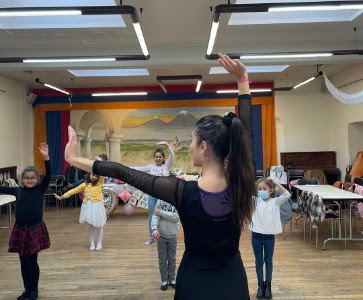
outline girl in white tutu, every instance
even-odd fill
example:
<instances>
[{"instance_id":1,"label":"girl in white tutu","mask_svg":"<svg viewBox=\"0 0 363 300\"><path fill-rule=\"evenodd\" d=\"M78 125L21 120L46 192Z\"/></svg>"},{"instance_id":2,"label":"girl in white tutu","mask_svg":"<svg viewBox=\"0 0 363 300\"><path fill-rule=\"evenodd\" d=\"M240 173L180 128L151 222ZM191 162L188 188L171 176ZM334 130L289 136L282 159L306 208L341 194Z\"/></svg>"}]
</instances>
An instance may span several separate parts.
<instances>
[{"instance_id":1,"label":"girl in white tutu","mask_svg":"<svg viewBox=\"0 0 363 300\"><path fill-rule=\"evenodd\" d=\"M102 250L102 245L103 227L105 226L107 218L106 213L104 206L103 201L102 185L105 177L91 173L87 173L85 182L61 196L54 194L54 195L58 200L62 200L68 198L73 195L84 191L84 196L80 214L79 222L82 224L87 223L89 224L89 228L90 250ZM97 231L98 240L97 241L97 245L95 248L95 231Z\"/></svg>"}]
</instances>

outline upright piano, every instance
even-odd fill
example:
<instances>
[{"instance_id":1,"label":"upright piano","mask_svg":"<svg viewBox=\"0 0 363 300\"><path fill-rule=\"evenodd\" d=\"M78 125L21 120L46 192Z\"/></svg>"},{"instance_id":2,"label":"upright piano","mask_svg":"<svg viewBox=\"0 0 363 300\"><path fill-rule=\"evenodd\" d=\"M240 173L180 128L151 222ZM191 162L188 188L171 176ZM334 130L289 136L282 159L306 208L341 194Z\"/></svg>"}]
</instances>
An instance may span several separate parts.
<instances>
[{"instance_id":1,"label":"upright piano","mask_svg":"<svg viewBox=\"0 0 363 300\"><path fill-rule=\"evenodd\" d=\"M295 169L308 170L322 170L327 178L328 184L333 184L335 181L340 180L340 170L336 166L336 151L320 151L318 152L284 152L280 153L281 163L284 167L286 171L287 170L292 167Z\"/></svg>"}]
</instances>

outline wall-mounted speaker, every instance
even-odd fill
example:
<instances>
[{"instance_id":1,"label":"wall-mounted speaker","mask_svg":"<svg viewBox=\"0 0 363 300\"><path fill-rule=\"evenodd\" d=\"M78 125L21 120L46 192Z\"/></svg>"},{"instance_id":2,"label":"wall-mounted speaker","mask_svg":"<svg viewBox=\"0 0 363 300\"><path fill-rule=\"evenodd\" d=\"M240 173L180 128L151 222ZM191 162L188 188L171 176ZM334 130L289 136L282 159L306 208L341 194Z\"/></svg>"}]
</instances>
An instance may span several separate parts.
<instances>
[{"instance_id":1,"label":"wall-mounted speaker","mask_svg":"<svg viewBox=\"0 0 363 300\"><path fill-rule=\"evenodd\" d=\"M31 104L33 104L37 97L37 95L31 92L30 92L27 97L27 102Z\"/></svg>"}]
</instances>

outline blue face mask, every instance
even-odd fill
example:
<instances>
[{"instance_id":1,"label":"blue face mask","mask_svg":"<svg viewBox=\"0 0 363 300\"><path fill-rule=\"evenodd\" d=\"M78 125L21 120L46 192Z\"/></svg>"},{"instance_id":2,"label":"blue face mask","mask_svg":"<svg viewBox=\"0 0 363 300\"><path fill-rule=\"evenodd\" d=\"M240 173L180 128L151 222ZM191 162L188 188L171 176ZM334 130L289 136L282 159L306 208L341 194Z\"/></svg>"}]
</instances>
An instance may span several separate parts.
<instances>
[{"instance_id":1,"label":"blue face mask","mask_svg":"<svg viewBox=\"0 0 363 300\"><path fill-rule=\"evenodd\" d=\"M258 197L262 198L264 200L268 199L270 196L269 191L261 190L259 191L258 192Z\"/></svg>"}]
</instances>

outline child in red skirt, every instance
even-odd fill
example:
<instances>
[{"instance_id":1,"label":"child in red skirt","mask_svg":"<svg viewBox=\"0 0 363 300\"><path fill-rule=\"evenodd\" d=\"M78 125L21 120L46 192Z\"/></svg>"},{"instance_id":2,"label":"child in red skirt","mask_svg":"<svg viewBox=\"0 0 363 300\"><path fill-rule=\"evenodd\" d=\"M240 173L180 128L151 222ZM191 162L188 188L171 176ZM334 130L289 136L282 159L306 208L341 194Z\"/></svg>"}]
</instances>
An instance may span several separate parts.
<instances>
[{"instance_id":1,"label":"child in red skirt","mask_svg":"<svg viewBox=\"0 0 363 300\"><path fill-rule=\"evenodd\" d=\"M34 300L38 298L39 267L37 260L38 254L41 250L49 248L50 242L48 232L45 224L42 219L43 215L43 209L44 193L49 184L51 176L51 166L48 153L48 145L44 143L40 143L39 150L44 160L45 164L46 173L41 183L39 183L39 175L38 171L34 166L30 166L24 169L22 173L22 181L23 187L10 187L0 186L0 193L16 196L16 210L15 214L16 220L10 239L8 252L19 253L21 266L21 270L25 291L16 299L21 300L25 299Z\"/></svg>"}]
</instances>

